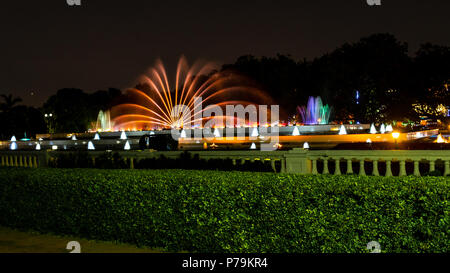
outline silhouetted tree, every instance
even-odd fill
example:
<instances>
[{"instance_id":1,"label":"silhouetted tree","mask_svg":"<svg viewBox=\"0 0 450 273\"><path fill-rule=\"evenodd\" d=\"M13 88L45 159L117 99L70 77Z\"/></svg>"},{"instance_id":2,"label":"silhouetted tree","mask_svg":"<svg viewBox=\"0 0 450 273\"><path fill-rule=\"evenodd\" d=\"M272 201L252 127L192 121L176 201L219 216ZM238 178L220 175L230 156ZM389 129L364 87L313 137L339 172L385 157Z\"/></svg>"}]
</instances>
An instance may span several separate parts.
<instances>
[{"instance_id":1,"label":"silhouetted tree","mask_svg":"<svg viewBox=\"0 0 450 273\"><path fill-rule=\"evenodd\" d=\"M18 138L28 137L30 138L34 137L37 133L41 133L45 132L45 123L39 111L35 108L22 105L16 105L23 100L17 97L13 97L13 94L5 95L0 95L3 100L0 104L0 135L1 139L9 139L13 134Z\"/></svg>"}]
</instances>

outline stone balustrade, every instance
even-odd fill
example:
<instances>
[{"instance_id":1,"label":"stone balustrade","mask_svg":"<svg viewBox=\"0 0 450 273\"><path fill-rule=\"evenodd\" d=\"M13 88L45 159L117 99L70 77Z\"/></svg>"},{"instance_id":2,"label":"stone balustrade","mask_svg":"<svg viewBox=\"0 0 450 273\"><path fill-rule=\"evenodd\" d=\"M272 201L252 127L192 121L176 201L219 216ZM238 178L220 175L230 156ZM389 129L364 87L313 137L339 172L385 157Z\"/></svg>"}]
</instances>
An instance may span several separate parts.
<instances>
[{"instance_id":1,"label":"stone balustrade","mask_svg":"<svg viewBox=\"0 0 450 273\"><path fill-rule=\"evenodd\" d=\"M398 176L402 176L411 175L420 176L421 174L419 163L428 164L428 172L435 171L435 167L437 162L444 166L444 175L450 175L450 151L442 150L332 150L310 151L304 152L299 150L291 153L303 154L304 165L302 173L311 174L330 174L329 165L334 163L334 175L339 175L344 173L349 174L355 173L354 168L355 162L359 166L357 174L364 176L369 175L377 176L381 175L386 176L393 176L392 165L394 162L398 163ZM380 169L379 162L384 164L384 172L380 174ZM408 174L406 166L407 163L412 165L411 171ZM320 173L318 169L318 162L321 162L323 167ZM295 169L302 169L301 167L287 170L289 172L299 172ZM366 168L372 168L371 173L366 173ZM342 163L346 163L346 168L342 168Z\"/></svg>"},{"instance_id":2,"label":"stone balustrade","mask_svg":"<svg viewBox=\"0 0 450 273\"><path fill-rule=\"evenodd\" d=\"M437 165L442 169L444 175L450 175L450 151L444 150L305 150L298 147L288 151L262 151L254 150L248 151L240 150L220 151L191 151L190 154L204 160L215 159L231 159L234 165L243 164L247 161L263 160L270 161L273 171L283 173L316 174L327 174L334 175L351 174L381 176L391 176L396 175L400 176L411 175L419 176L426 172L431 172L435 170ZM7 167L46 167L50 161L64 151L1 151L0 156L0 166ZM119 155L128 162L130 168L134 168L135 163L141 159L165 157L171 159L179 158L183 152L179 151L118 151ZM105 151L88 151L94 162L96 158L102 155ZM395 164L395 172L393 172L393 164Z\"/></svg>"},{"instance_id":3,"label":"stone balustrade","mask_svg":"<svg viewBox=\"0 0 450 273\"><path fill-rule=\"evenodd\" d=\"M47 165L46 154L41 152L20 152L12 151L10 152L0 152L0 166L5 167L23 167L32 168L43 167Z\"/></svg>"}]
</instances>

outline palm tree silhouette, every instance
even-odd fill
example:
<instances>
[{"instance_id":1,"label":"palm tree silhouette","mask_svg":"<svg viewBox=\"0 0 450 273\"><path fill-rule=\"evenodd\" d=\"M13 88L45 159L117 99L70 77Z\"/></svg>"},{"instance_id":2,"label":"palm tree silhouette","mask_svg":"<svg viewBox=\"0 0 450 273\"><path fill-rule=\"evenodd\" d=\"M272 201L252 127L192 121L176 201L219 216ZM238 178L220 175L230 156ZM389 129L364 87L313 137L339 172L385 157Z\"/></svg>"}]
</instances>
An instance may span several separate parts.
<instances>
[{"instance_id":1,"label":"palm tree silhouette","mask_svg":"<svg viewBox=\"0 0 450 273\"><path fill-rule=\"evenodd\" d=\"M8 112L15 107L16 104L22 102L22 99L19 97L13 97L13 95L11 94L5 95L7 94L1 94L0 97L2 97L4 102L2 103L0 103L0 110L3 112Z\"/></svg>"}]
</instances>

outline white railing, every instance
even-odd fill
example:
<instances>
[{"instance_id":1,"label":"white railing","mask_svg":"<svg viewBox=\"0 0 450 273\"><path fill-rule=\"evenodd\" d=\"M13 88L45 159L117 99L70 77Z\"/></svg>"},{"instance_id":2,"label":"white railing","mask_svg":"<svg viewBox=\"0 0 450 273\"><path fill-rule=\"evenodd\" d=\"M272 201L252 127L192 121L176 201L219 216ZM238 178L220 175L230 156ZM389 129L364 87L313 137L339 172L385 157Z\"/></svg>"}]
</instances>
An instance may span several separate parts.
<instances>
[{"instance_id":1,"label":"white railing","mask_svg":"<svg viewBox=\"0 0 450 273\"><path fill-rule=\"evenodd\" d=\"M398 164L398 176L413 175L419 176L426 172L436 171L436 165L443 166L443 175L450 175L450 150L306 150L297 148L287 151L244 151L240 150L234 151L194 151L188 152L193 156L197 155L201 159L205 160L214 159L231 159L234 165L243 164L247 161L270 161L273 170L284 173L317 174L332 174L337 175L346 174L393 176L392 163ZM45 167L60 153L65 153L62 151L0 151L0 166L7 167ZM165 157L171 159L179 158L183 151L118 151L121 157L128 162L130 168L134 168L135 163L141 159ZM99 151L88 152L93 161L105 152ZM420 165L424 163L427 169L421 172ZM366 173L366 169L372 169L370 173ZM355 164L360 167L354 169ZM381 161L383 168L379 167Z\"/></svg>"}]
</instances>

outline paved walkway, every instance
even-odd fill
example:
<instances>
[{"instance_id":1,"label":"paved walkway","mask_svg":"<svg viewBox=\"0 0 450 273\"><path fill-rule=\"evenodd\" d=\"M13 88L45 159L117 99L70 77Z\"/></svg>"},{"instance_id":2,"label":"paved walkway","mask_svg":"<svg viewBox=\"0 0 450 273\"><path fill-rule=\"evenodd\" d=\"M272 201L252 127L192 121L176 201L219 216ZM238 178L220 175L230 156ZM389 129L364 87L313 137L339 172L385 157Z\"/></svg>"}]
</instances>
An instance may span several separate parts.
<instances>
[{"instance_id":1,"label":"paved walkway","mask_svg":"<svg viewBox=\"0 0 450 273\"><path fill-rule=\"evenodd\" d=\"M33 232L24 232L0 226L0 253L68 253L72 250L66 250L67 243L70 241L78 241L80 244L82 253L160 253L164 251L147 248L137 248L136 246L125 244L118 244L111 242L104 242L94 241L66 236L44 235Z\"/></svg>"}]
</instances>

